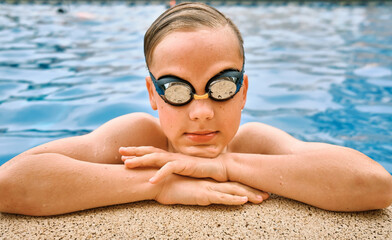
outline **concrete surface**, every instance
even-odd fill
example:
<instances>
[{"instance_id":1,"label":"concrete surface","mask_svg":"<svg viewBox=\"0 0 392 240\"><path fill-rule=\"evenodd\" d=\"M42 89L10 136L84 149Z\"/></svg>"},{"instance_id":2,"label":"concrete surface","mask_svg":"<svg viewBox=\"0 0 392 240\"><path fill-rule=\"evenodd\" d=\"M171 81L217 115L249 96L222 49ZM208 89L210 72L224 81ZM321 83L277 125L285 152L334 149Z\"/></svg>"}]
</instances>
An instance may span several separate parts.
<instances>
[{"instance_id":1,"label":"concrete surface","mask_svg":"<svg viewBox=\"0 0 392 240\"><path fill-rule=\"evenodd\" d=\"M161 205L153 201L146 201L95 209L51 217L33 217L0 213L0 239L392 239L392 207L382 210L354 213L341 213L322 210L291 200L275 196L260 205L248 204L241 206L230 206L214 205L205 207L173 205L169 206Z\"/></svg>"}]
</instances>

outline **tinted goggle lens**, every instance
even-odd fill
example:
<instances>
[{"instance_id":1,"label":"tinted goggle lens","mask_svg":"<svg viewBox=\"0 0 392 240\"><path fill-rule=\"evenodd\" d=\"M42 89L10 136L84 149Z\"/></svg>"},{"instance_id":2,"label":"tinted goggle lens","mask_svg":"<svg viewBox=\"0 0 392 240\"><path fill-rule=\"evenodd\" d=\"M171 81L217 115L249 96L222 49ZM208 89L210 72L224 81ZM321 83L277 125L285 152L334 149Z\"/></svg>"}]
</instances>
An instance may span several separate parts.
<instances>
[{"instance_id":1,"label":"tinted goggle lens","mask_svg":"<svg viewBox=\"0 0 392 240\"><path fill-rule=\"evenodd\" d=\"M168 86L164 92L164 96L166 100L170 103L174 105L180 105L184 104L188 102L192 99L192 89L185 83L179 82L175 82L173 83L169 83Z\"/></svg>"},{"instance_id":2,"label":"tinted goggle lens","mask_svg":"<svg viewBox=\"0 0 392 240\"><path fill-rule=\"evenodd\" d=\"M224 78L213 81L210 85L209 88L210 97L214 99L215 100L226 100L232 97L236 94L237 86L235 82L231 79L228 76Z\"/></svg>"}]
</instances>

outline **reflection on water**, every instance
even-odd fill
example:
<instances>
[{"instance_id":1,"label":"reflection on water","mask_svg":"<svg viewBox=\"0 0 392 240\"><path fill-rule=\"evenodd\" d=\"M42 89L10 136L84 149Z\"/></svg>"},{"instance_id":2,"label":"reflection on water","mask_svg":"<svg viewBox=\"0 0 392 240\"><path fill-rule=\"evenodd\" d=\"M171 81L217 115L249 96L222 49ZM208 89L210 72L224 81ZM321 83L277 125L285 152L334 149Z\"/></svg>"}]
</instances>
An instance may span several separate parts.
<instances>
[{"instance_id":1,"label":"reflection on water","mask_svg":"<svg viewBox=\"0 0 392 240\"><path fill-rule=\"evenodd\" d=\"M374 158L392 172L391 152L392 104L392 29L388 27L392 19L392 6L346 7L342 6L314 7L293 5L285 6L271 6L261 5L257 7L222 6L218 8L228 14L238 25L244 35L246 55L246 71L250 80L248 102L244 111L243 122L256 121L264 122L280 128L303 140L328 142L355 148ZM56 7L47 5L0 5L0 163L31 147L54 139L87 133L111 118L131 112L141 111L158 115L150 109L144 83L146 72L142 48L144 32L155 18L164 10L164 6L127 6L119 4L109 6L67 5L67 14L57 14Z\"/></svg>"}]
</instances>

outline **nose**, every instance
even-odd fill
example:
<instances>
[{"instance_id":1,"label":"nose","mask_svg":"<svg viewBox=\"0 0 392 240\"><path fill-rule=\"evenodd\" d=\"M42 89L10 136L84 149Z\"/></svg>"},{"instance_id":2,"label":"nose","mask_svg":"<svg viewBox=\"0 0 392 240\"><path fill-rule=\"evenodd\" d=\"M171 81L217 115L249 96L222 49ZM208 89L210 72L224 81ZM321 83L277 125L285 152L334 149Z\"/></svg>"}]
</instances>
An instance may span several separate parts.
<instances>
[{"instance_id":1,"label":"nose","mask_svg":"<svg viewBox=\"0 0 392 240\"><path fill-rule=\"evenodd\" d=\"M209 99L195 99L190 103L189 110L189 118L196 121L196 120L200 121L201 120L211 120L214 116L214 111L211 100Z\"/></svg>"}]
</instances>

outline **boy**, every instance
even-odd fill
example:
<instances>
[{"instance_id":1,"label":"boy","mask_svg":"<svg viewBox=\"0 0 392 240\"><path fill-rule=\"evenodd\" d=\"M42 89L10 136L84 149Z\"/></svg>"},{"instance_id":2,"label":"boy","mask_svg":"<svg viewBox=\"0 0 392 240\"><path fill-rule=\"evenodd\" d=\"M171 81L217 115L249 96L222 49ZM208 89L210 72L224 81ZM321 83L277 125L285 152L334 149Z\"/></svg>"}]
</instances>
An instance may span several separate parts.
<instances>
[{"instance_id":1,"label":"boy","mask_svg":"<svg viewBox=\"0 0 392 240\"><path fill-rule=\"evenodd\" d=\"M214 8L198 3L184 3L170 9L161 15L146 32L144 46L146 61L150 74L145 80L152 108L159 112L159 120L143 113L134 113L113 119L90 134L54 141L29 150L15 157L0 168L0 211L32 215L53 215L102 206L153 199L163 204L185 204L198 205L259 203L268 198L269 192L290 198L328 210L341 211L358 211L388 207L392 201L392 176L377 163L355 150L321 143L305 143L294 138L282 131L260 123L248 123L239 128L241 111L245 104L249 78L244 73L244 53L242 37L234 24Z\"/></svg>"}]
</instances>

